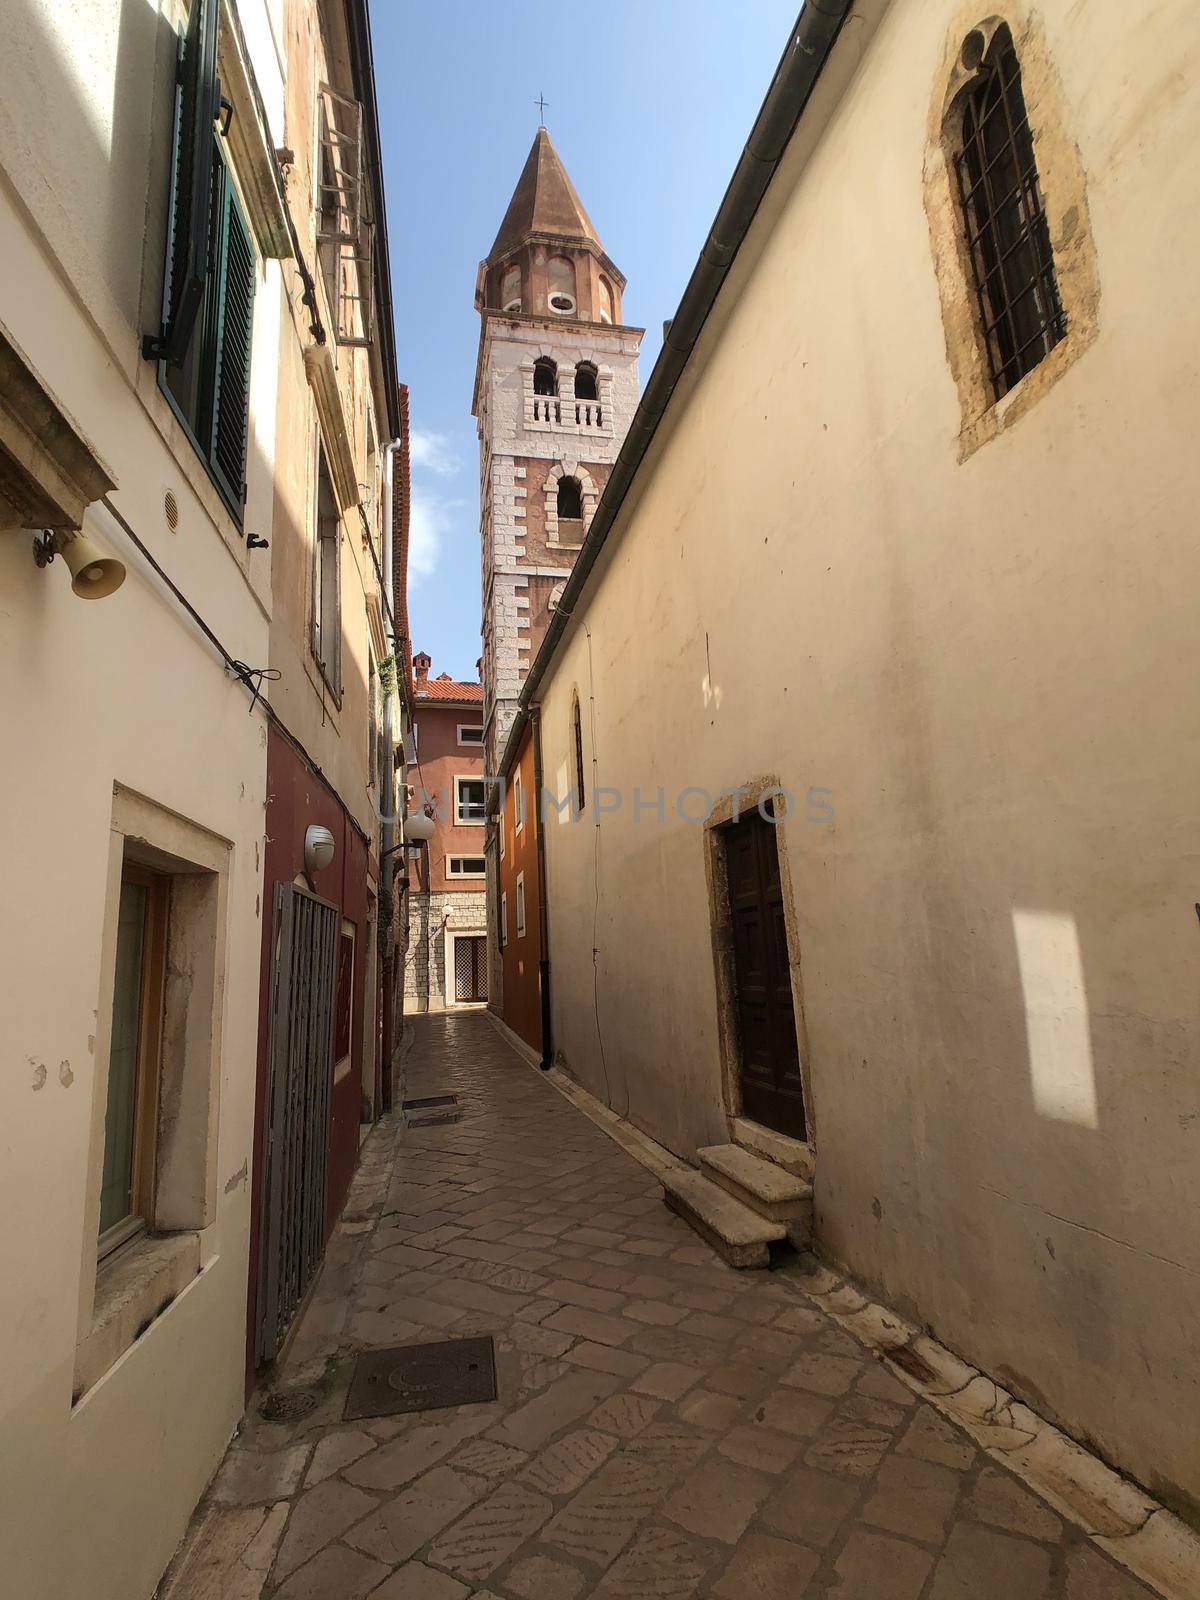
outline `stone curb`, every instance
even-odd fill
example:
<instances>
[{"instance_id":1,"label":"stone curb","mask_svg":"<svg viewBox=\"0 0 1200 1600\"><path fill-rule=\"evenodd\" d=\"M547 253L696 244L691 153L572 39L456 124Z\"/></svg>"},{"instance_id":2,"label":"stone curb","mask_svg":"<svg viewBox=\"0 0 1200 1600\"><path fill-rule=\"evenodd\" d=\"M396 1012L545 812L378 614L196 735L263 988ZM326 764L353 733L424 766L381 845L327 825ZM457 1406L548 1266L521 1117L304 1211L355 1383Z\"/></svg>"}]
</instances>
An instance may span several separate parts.
<instances>
[{"instance_id":1,"label":"stone curb","mask_svg":"<svg viewBox=\"0 0 1200 1600\"><path fill-rule=\"evenodd\" d=\"M912 1390L965 1430L991 1458L1006 1466L1042 1498L1086 1532L1093 1542L1139 1579L1155 1588L1167 1600L1200 1600L1200 1536L1175 1515L973 1367L889 1309L869 1300L852 1282L807 1255L801 1292L879 1357L885 1366Z\"/></svg>"}]
</instances>

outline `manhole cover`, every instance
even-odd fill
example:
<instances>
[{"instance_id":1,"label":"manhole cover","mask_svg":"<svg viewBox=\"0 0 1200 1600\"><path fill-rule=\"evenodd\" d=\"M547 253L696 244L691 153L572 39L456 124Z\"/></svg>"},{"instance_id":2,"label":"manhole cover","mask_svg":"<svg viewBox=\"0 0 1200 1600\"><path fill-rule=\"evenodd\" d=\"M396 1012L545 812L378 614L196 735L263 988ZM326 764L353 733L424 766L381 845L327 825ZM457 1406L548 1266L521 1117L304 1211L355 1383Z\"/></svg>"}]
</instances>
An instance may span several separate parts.
<instances>
[{"instance_id":1,"label":"manhole cover","mask_svg":"<svg viewBox=\"0 0 1200 1600\"><path fill-rule=\"evenodd\" d=\"M457 1097L454 1093L421 1098L407 1099L402 1102L402 1109L407 1111L437 1107L452 1106L457 1104Z\"/></svg>"},{"instance_id":2,"label":"manhole cover","mask_svg":"<svg viewBox=\"0 0 1200 1600\"><path fill-rule=\"evenodd\" d=\"M264 1419L274 1422L291 1422L301 1420L316 1410L319 1403L319 1397L312 1389L277 1390L268 1396L258 1410Z\"/></svg>"},{"instance_id":3,"label":"manhole cover","mask_svg":"<svg viewBox=\"0 0 1200 1600\"><path fill-rule=\"evenodd\" d=\"M368 1351L358 1357L344 1412L345 1420L392 1415L492 1401L497 1397L493 1339L488 1337L454 1340Z\"/></svg>"}]
</instances>

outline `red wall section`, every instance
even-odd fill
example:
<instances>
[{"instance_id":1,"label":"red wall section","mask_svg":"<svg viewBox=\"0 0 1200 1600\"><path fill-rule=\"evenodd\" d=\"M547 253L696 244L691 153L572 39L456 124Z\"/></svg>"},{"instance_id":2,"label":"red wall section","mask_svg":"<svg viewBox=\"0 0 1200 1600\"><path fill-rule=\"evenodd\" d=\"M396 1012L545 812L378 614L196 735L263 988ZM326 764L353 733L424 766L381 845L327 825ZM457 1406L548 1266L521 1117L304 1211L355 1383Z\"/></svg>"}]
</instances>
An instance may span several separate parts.
<instances>
[{"instance_id":1,"label":"red wall section","mask_svg":"<svg viewBox=\"0 0 1200 1600\"><path fill-rule=\"evenodd\" d=\"M419 803L422 790L437 801L436 830L427 847L428 881L421 880L419 887L437 892L448 889L479 893L484 889L484 879L448 879L445 868L446 855L484 856L485 826L457 826L454 822L453 777L483 778L483 746L460 746L457 741L458 724L482 726L483 718L481 704L460 707L417 704L414 720L417 731L417 765L409 769L409 780L415 786Z\"/></svg>"},{"instance_id":2,"label":"red wall section","mask_svg":"<svg viewBox=\"0 0 1200 1600\"><path fill-rule=\"evenodd\" d=\"M537 846L538 808L534 785L534 768L531 726L526 731L506 784L501 826L504 831L504 854L500 864L500 889L507 897L507 941L503 950L503 1018L506 1024L539 1053L542 1048L540 960L542 955L540 931L541 890ZM525 800L525 823L519 834L515 827L513 773L519 773ZM523 873L526 911L524 937L518 937L516 914L516 879Z\"/></svg>"},{"instance_id":3,"label":"red wall section","mask_svg":"<svg viewBox=\"0 0 1200 1600\"><path fill-rule=\"evenodd\" d=\"M342 918L355 925L355 954L351 1024L350 1070L339 1083L332 1083L334 1062L330 1057L331 1110L326 1210L326 1238L340 1214L358 1161L366 978L368 874L371 869L367 843L348 817L336 795L309 768L292 746L272 728L268 731L266 823L263 860L262 947L250 1252L248 1365L253 1362L258 1276L263 1136L274 884L304 881L304 839L308 826L325 825L335 837L335 853L330 866L316 875L309 885L315 894L339 908Z\"/></svg>"}]
</instances>

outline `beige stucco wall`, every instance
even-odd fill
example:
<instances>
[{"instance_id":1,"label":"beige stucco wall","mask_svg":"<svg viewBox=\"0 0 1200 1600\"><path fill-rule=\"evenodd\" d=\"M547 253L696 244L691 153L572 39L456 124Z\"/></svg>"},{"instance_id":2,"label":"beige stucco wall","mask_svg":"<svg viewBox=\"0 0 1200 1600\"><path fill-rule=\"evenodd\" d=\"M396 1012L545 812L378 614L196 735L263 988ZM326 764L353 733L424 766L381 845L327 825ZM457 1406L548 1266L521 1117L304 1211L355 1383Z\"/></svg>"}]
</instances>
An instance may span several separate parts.
<instances>
[{"instance_id":1,"label":"beige stucco wall","mask_svg":"<svg viewBox=\"0 0 1200 1600\"><path fill-rule=\"evenodd\" d=\"M363 512L372 528L376 559L382 564L384 447L390 442L388 400L384 388L378 338L370 349L338 344L333 336L335 316L318 263L314 171L318 137L317 100L319 85L329 82L344 95L352 96L340 6L326 6L323 28L318 7L295 0L279 0L289 69L284 99L284 140L295 158L287 173L287 199L307 265L317 282L319 313L336 373L337 390L360 503L342 507L341 573L342 635L341 652L342 698L339 706L324 683L311 646L317 487L318 407L305 370L305 353L314 347L309 315L296 288L280 353L277 458L280 464L271 519L273 597L270 660L282 676L266 690L274 705L375 847L379 823L368 784L369 641L377 663L391 652L384 629L379 575L363 534ZM376 446L373 459L368 449L368 413L373 417Z\"/></svg>"},{"instance_id":2,"label":"beige stucco wall","mask_svg":"<svg viewBox=\"0 0 1200 1600\"><path fill-rule=\"evenodd\" d=\"M42 572L32 562L30 532L0 532L0 732L5 850L0 931L0 1128L0 1506L0 1564L5 1590L34 1599L144 1600L152 1591L242 1411L244 1372L246 1261L258 1000L265 726L206 642L99 506L84 527L128 566L124 587L99 603L77 601L61 560ZM162 256L174 8L140 0L61 6L46 0L11 0L0 66L0 318L114 473L114 503L236 658L267 662L270 552L248 553L139 354L140 334L156 326ZM109 902L110 825L117 783L204 834L227 864L215 1132L206 1152L213 1218L198 1239L202 1271L75 1407L72 1403L80 1306L90 1303L97 1262L87 1222L97 1160L97 1104L103 1105L102 971ZM278 264L258 262L246 524L270 511L278 330L284 285ZM276 0L243 5L266 100L281 103L280 67L270 28ZM163 514L168 489L179 503L179 527L171 533Z\"/></svg>"},{"instance_id":3,"label":"beige stucco wall","mask_svg":"<svg viewBox=\"0 0 1200 1600\"><path fill-rule=\"evenodd\" d=\"M725 1136L702 829L674 816L672 797L688 784L716 791L773 771L801 802L785 831L815 1133L819 1246L1069 1429L1177 1504L1200 1505L1195 1332L1200 1316L1196 802L1200 757L1190 718L1196 680L1198 332L1193 265L1200 245L1200 13L1186 0L1038 4L1036 30L1083 181L1100 288L1093 342L1009 428L964 452L925 201L929 118L948 44L984 15L942 0L863 5L790 150L592 580L572 627L542 690L547 782L570 784L570 705L580 692L590 783L618 787L624 807L594 827L549 823L547 843L555 1044L584 1083L681 1154ZM633 789L667 788L667 823L633 819ZM833 823L803 820L811 786L832 790ZM593 915L599 954L598 1015L593 1006ZM839 103L831 86L863 54ZM1025 0L1006 11L1023 38Z\"/></svg>"}]
</instances>

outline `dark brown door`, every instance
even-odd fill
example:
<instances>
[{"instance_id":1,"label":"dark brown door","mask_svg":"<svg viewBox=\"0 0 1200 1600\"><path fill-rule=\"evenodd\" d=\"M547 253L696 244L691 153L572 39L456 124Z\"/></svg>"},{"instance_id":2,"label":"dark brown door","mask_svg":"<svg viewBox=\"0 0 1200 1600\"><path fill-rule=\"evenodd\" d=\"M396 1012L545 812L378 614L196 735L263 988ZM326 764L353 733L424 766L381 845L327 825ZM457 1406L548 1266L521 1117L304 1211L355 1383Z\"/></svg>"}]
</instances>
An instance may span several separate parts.
<instances>
[{"instance_id":1,"label":"dark brown door","mask_svg":"<svg viewBox=\"0 0 1200 1600\"><path fill-rule=\"evenodd\" d=\"M486 1001L488 997L486 936L463 937L459 935L454 942L455 978L455 1000L461 1003Z\"/></svg>"},{"instance_id":2,"label":"dark brown door","mask_svg":"<svg viewBox=\"0 0 1200 1600\"><path fill-rule=\"evenodd\" d=\"M742 1115L775 1130L800 1139L807 1137L775 825L755 813L723 830L731 917L742 1106Z\"/></svg>"}]
</instances>

